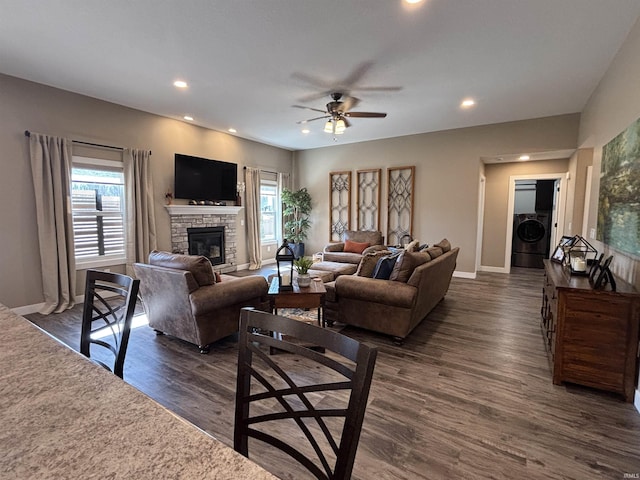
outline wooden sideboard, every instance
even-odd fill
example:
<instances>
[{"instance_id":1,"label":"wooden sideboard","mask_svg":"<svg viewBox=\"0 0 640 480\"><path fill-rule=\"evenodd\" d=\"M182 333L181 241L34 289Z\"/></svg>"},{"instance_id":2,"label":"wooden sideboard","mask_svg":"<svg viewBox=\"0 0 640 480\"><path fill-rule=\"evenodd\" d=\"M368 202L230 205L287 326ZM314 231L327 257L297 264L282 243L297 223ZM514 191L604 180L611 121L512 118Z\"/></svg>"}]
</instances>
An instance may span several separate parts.
<instances>
[{"instance_id":1,"label":"wooden sideboard","mask_svg":"<svg viewBox=\"0 0 640 480\"><path fill-rule=\"evenodd\" d=\"M573 276L560 264L545 260L545 272L541 313L541 327L551 365L554 385L568 382L596 388L621 394L628 403L633 401L638 369L640 294L629 284L616 277L617 291L603 290L594 290L585 276Z\"/></svg>"}]
</instances>

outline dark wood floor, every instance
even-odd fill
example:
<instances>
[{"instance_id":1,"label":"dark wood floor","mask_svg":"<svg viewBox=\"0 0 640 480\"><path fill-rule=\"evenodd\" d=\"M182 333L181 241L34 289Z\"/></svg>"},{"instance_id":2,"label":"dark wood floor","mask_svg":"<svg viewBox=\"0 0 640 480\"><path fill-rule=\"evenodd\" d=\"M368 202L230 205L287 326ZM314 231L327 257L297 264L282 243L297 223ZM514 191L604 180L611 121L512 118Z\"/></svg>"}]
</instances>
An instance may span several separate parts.
<instances>
[{"instance_id":1,"label":"dark wood floor","mask_svg":"<svg viewBox=\"0 0 640 480\"><path fill-rule=\"evenodd\" d=\"M409 337L403 347L395 346L387 337L347 326L342 333L378 346L379 353L353 477L357 479L557 479L636 478L640 471L640 413L616 396L578 386L553 386L539 326L542 271L520 268L510 275L481 273L476 280L454 278L448 295ZM140 327L133 331L125 368L125 380L152 398L227 444L232 446L235 379L237 347L232 338L215 343L209 355L200 355L195 347L167 336L156 337L149 327ZM79 334L79 308L70 313L45 317L35 314L27 317L77 350ZM274 456L252 455L252 459L282 478L307 478L286 461Z\"/></svg>"}]
</instances>

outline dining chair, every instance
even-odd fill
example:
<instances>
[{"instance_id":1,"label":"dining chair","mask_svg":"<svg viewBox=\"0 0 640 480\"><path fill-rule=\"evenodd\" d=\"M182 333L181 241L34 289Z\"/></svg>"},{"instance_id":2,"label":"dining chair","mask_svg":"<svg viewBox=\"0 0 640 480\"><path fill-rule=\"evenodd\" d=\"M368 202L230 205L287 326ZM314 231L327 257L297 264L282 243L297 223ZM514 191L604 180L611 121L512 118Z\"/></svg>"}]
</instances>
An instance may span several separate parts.
<instances>
[{"instance_id":1,"label":"dining chair","mask_svg":"<svg viewBox=\"0 0 640 480\"><path fill-rule=\"evenodd\" d=\"M112 372L119 377L123 378L123 368L140 281L126 275L94 270L87 270L82 322L80 348L81 353ZM113 364L107 359L114 356ZM103 347L99 349L92 349L91 346Z\"/></svg>"},{"instance_id":2,"label":"dining chair","mask_svg":"<svg viewBox=\"0 0 640 480\"><path fill-rule=\"evenodd\" d=\"M241 311L240 322L238 368L235 414L234 449L248 458L249 438L256 439L284 452L301 464L318 479L349 479L352 472L378 350L339 333L292 319L246 308ZM272 349L282 352L276 355L269 355ZM324 352L315 350L313 346L324 347Z\"/></svg>"}]
</instances>

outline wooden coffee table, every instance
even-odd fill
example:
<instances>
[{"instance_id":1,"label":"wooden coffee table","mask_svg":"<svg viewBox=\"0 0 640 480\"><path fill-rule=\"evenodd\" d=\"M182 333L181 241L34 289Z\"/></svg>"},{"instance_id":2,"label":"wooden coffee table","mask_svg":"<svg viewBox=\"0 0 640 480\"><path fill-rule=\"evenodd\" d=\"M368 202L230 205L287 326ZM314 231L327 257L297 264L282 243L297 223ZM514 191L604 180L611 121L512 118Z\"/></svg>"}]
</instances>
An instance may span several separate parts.
<instances>
[{"instance_id":1,"label":"wooden coffee table","mask_svg":"<svg viewBox=\"0 0 640 480\"><path fill-rule=\"evenodd\" d=\"M294 280L293 285L293 290L280 292L279 289L279 280L277 276L272 279L268 293L272 313L276 314L279 308L318 308L318 326L324 327L324 321L323 310L326 291L324 284L319 280L312 280L310 286L302 288L298 286Z\"/></svg>"},{"instance_id":2,"label":"wooden coffee table","mask_svg":"<svg viewBox=\"0 0 640 480\"><path fill-rule=\"evenodd\" d=\"M279 280L276 275L271 281L268 293L270 304L271 312L277 314L278 308L317 308L318 314L318 326L324 328L324 318L323 314L324 298L326 291L323 283L320 279L316 280L312 280L309 287L300 288L294 280L293 285L293 290L280 292L279 289ZM324 353L324 348L315 345L299 343L301 345ZM270 354L272 355L278 352L277 348L271 347ZM290 339L290 341L297 342L297 339ZM275 335L279 335L277 332L271 332Z\"/></svg>"}]
</instances>

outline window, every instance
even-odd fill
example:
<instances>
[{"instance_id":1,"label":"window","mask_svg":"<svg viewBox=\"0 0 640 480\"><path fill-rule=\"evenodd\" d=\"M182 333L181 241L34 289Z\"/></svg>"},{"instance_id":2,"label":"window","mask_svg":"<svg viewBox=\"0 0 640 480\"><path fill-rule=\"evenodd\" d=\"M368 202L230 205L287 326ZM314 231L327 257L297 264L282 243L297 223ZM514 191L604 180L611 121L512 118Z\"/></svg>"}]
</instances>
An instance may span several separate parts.
<instances>
[{"instance_id":1,"label":"window","mask_svg":"<svg viewBox=\"0 0 640 480\"><path fill-rule=\"evenodd\" d=\"M77 264L84 267L119 264L126 262L124 217L125 211L125 191L123 167L121 162L80 157L74 157L72 171L72 205L75 257Z\"/></svg>"},{"instance_id":2,"label":"window","mask_svg":"<svg viewBox=\"0 0 640 480\"><path fill-rule=\"evenodd\" d=\"M277 238L276 234L277 230L278 197L277 192L277 182L270 180L262 179L260 183L260 205L261 209L260 228L260 238L262 244L271 243L277 243Z\"/></svg>"}]
</instances>

